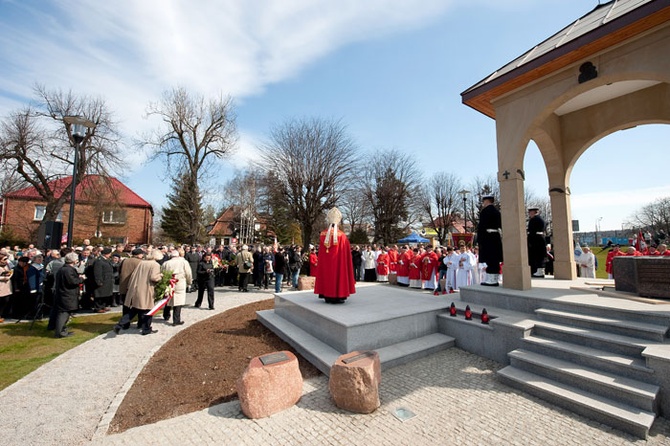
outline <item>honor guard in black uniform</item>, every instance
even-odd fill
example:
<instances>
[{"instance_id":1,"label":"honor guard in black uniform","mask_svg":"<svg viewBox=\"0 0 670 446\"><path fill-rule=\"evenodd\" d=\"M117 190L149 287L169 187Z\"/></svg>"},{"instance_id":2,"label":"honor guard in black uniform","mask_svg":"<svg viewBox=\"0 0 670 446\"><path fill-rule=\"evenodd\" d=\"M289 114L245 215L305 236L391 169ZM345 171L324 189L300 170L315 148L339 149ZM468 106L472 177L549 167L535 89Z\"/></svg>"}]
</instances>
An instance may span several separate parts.
<instances>
[{"instance_id":1,"label":"honor guard in black uniform","mask_svg":"<svg viewBox=\"0 0 670 446\"><path fill-rule=\"evenodd\" d=\"M500 264L503 260L503 255L501 231L501 214L498 209L494 206L494 197L490 195L482 197L482 208L480 212L479 223L477 230L477 237L479 249L479 263L486 263L486 271L482 285L487 286L498 286L500 275Z\"/></svg>"}]
</instances>

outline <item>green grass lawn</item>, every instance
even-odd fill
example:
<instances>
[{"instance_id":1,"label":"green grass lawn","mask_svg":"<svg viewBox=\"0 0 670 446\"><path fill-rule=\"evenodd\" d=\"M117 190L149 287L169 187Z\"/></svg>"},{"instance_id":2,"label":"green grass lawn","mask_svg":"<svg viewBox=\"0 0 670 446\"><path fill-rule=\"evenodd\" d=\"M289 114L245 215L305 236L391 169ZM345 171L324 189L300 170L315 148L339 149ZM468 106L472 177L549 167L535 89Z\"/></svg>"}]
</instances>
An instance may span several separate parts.
<instances>
[{"instance_id":1,"label":"green grass lawn","mask_svg":"<svg viewBox=\"0 0 670 446\"><path fill-rule=\"evenodd\" d=\"M54 337L54 331L46 331L47 319L36 321L32 329L30 329L31 321L18 323L7 323L0 325L0 390L5 388L61 354L99 335L110 331L120 316L119 312L95 315L79 315L71 320L68 326L75 335L65 338L58 339Z\"/></svg>"},{"instance_id":2,"label":"green grass lawn","mask_svg":"<svg viewBox=\"0 0 670 446\"><path fill-rule=\"evenodd\" d=\"M601 247L593 247L592 250L595 255L597 259L598 265L596 272L596 278L601 279L607 279L607 274L605 270L606 264L606 259L609 249L601 250Z\"/></svg>"}]
</instances>

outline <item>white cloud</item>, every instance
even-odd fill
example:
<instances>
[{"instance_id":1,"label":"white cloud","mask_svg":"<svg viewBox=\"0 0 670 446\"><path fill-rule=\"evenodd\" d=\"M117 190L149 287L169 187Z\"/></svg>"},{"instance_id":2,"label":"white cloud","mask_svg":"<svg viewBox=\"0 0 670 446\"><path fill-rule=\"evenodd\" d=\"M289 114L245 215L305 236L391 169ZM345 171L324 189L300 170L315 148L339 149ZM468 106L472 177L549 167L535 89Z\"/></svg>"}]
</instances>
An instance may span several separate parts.
<instances>
[{"instance_id":1,"label":"white cloud","mask_svg":"<svg viewBox=\"0 0 670 446\"><path fill-rule=\"evenodd\" d=\"M14 110L21 98L30 99L35 82L52 89L62 89L105 98L129 140L140 132L151 129L152 123L142 118L148 102L158 100L162 91L178 85L205 95L230 94L238 99L260 93L270 84L289 79L320 58L352 42L379 38L387 34L419 26L437 19L453 2L441 0L395 2L391 7L385 0L360 1L356 0L327 1L289 0L280 2L223 0L202 2L171 0L116 0L110 3L91 0L74 0L40 8L24 3L6 3L0 8L12 13L12 19L0 19L3 31L0 35L0 57L5 65L0 70L0 111ZM242 135L240 151L233 161L236 165L254 156L253 139ZM128 156L134 166L146 159L145 154L130 149Z\"/></svg>"}]
</instances>

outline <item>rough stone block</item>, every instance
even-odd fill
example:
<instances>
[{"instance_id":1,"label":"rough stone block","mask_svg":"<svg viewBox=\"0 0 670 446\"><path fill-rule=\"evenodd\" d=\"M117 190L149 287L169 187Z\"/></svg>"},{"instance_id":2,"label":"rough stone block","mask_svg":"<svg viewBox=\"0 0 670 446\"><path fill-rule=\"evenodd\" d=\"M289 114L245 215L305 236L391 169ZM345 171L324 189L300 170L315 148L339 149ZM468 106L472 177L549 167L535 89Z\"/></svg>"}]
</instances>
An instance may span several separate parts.
<instances>
[{"instance_id":1,"label":"rough stone block","mask_svg":"<svg viewBox=\"0 0 670 446\"><path fill-rule=\"evenodd\" d=\"M381 381L381 367L378 353L374 351L363 352L355 351L339 357L331 368L329 382L329 389L337 407L352 412L365 414L374 412L380 406L379 391L379 385Z\"/></svg>"},{"instance_id":2,"label":"rough stone block","mask_svg":"<svg viewBox=\"0 0 670 446\"><path fill-rule=\"evenodd\" d=\"M307 290L314 289L315 283L315 279L317 278L310 276L301 276L298 280L298 289L302 291L303 290Z\"/></svg>"},{"instance_id":3,"label":"rough stone block","mask_svg":"<svg viewBox=\"0 0 670 446\"><path fill-rule=\"evenodd\" d=\"M237 382L237 390L242 412L251 419L264 418L291 407L299 401L302 395L303 381L296 356L288 350L267 355L255 357L251 360L242 376ZM268 359L280 361L277 362L268 361Z\"/></svg>"},{"instance_id":4,"label":"rough stone block","mask_svg":"<svg viewBox=\"0 0 670 446\"><path fill-rule=\"evenodd\" d=\"M397 273L394 272L390 272L388 276L388 283L391 285L397 285Z\"/></svg>"}]
</instances>

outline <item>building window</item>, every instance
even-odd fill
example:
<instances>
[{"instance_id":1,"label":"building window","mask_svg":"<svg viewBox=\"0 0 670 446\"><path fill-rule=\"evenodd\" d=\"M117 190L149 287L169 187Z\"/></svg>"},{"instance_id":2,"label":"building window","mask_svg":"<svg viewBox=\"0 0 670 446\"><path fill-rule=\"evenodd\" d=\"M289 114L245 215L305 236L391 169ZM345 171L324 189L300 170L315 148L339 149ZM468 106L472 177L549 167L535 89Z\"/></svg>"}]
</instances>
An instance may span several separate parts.
<instances>
[{"instance_id":1,"label":"building window","mask_svg":"<svg viewBox=\"0 0 670 446\"><path fill-rule=\"evenodd\" d=\"M106 224L124 224L126 221L126 210L109 210L107 211L103 211L102 218L102 222Z\"/></svg>"},{"instance_id":2,"label":"building window","mask_svg":"<svg viewBox=\"0 0 670 446\"><path fill-rule=\"evenodd\" d=\"M37 221L41 221L44 219L46 211L46 206L44 205L35 205L34 220ZM55 221L62 221L62 209L57 216Z\"/></svg>"}]
</instances>

